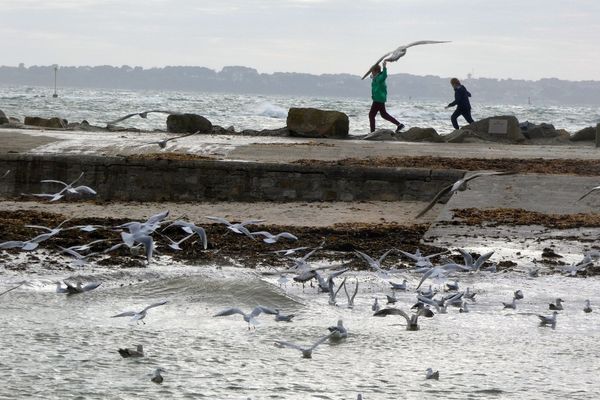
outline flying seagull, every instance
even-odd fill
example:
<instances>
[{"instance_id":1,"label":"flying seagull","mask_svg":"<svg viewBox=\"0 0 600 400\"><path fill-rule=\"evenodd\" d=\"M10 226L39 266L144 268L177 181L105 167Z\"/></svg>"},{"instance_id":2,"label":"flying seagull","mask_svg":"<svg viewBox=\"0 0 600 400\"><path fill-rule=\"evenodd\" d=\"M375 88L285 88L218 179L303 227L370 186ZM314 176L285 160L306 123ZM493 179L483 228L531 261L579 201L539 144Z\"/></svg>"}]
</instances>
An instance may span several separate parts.
<instances>
[{"instance_id":1,"label":"flying seagull","mask_svg":"<svg viewBox=\"0 0 600 400\"><path fill-rule=\"evenodd\" d=\"M283 238L294 241L299 239L296 236L288 232L282 232L275 235L274 235L269 232L265 231L259 231L257 232L251 232L251 235L258 236L264 236L263 241L270 244L275 243L280 239Z\"/></svg>"},{"instance_id":2,"label":"flying seagull","mask_svg":"<svg viewBox=\"0 0 600 400\"><path fill-rule=\"evenodd\" d=\"M418 320L419 316L423 316L429 318L433 317L434 313L430 309L426 308L422 308L416 313L409 316L408 314L401 310L396 308L386 308L374 313L373 316L381 317L385 317L389 315L399 315L405 318L407 322L406 331L417 331L420 329L418 324Z\"/></svg>"},{"instance_id":3,"label":"flying seagull","mask_svg":"<svg viewBox=\"0 0 600 400\"><path fill-rule=\"evenodd\" d=\"M153 308L167 304L167 301L163 301L161 302L155 303L148 306L142 310L140 311L129 311L125 312L115 315L112 316L112 318L119 317L125 317L129 316L132 317L131 321L141 321L145 324L146 323L142 320L147 316L147 311Z\"/></svg>"},{"instance_id":4,"label":"flying seagull","mask_svg":"<svg viewBox=\"0 0 600 400\"><path fill-rule=\"evenodd\" d=\"M190 133L160 140L159 141L145 142L145 144L156 144L162 149L166 148L168 142L171 141L190 136L194 135L200 132L201 131L195 131L197 132Z\"/></svg>"},{"instance_id":5,"label":"flying seagull","mask_svg":"<svg viewBox=\"0 0 600 400\"><path fill-rule=\"evenodd\" d=\"M170 224L162 230L163 232L173 226L179 227L185 232L189 234L193 234L194 233L198 235L202 241L203 247L206 251L208 242L207 241L206 231L201 227L196 226L194 223L189 222L180 220L176 220Z\"/></svg>"},{"instance_id":6,"label":"flying seagull","mask_svg":"<svg viewBox=\"0 0 600 400\"><path fill-rule=\"evenodd\" d=\"M413 42L409 44L400 46L393 51L389 52L385 54L377 60L369 70L361 79L363 80L371 73L371 69L385 59L385 61L394 62L405 55L406 55L407 49L414 46L421 45L430 44L447 43L450 41L435 41L426 40L420 41Z\"/></svg>"},{"instance_id":7,"label":"flying seagull","mask_svg":"<svg viewBox=\"0 0 600 400\"><path fill-rule=\"evenodd\" d=\"M302 354L302 358L312 358L312 354L313 350L332 336L334 332L324 336L319 339L312 345L307 347L298 345L293 343L282 341L275 341L275 345L278 347L285 347L294 349L299 350Z\"/></svg>"},{"instance_id":8,"label":"flying seagull","mask_svg":"<svg viewBox=\"0 0 600 400\"><path fill-rule=\"evenodd\" d=\"M239 314L243 317L244 321L248 323L248 330L252 326L256 325L259 322L255 319L262 313L276 315L278 314L278 312L267 307L261 306L256 306L250 313L246 314L241 309L233 307L223 310L212 316L215 317L228 316L232 315Z\"/></svg>"},{"instance_id":9,"label":"flying seagull","mask_svg":"<svg viewBox=\"0 0 600 400\"><path fill-rule=\"evenodd\" d=\"M66 293L67 295L71 295L78 294L86 292L93 290L97 288L101 285L101 282L94 282L83 285L78 281L75 285L66 280L62 282L67 286L63 289L60 281L56 282L57 286L57 293Z\"/></svg>"},{"instance_id":10,"label":"flying seagull","mask_svg":"<svg viewBox=\"0 0 600 400\"><path fill-rule=\"evenodd\" d=\"M161 113L171 115L180 115L182 114L178 112L159 110L147 110L149 111L145 111L138 113L132 113L120 118L110 122L107 122L107 127L114 125L117 123L125 120L135 116L139 116L144 119L146 119L148 114L151 113Z\"/></svg>"},{"instance_id":11,"label":"flying seagull","mask_svg":"<svg viewBox=\"0 0 600 400\"><path fill-rule=\"evenodd\" d=\"M463 191L467 189L467 183L472 180L476 178L484 176L505 175L511 175L517 173L513 171L509 171L505 172L484 172L476 173L466 178L462 178L453 184L449 185L441 190L434 198L415 218L420 218L430 210L444 195L449 194L450 196L459 191Z\"/></svg>"},{"instance_id":12,"label":"flying seagull","mask_svg":"<svg viewBox=\"0 0 600 400\"><path fill-rule=\"evenodd\" d=\"M249 237L254 240L254 238L251 233L246 227L246 225L252 225L260 223L265 222L265 220L251 220L243 221L239 223L232 223L226 219L221 217L207 216L206 218L213 221L226 225L226 228L233 232L237 234L243 234Z\"/></svg>"}]
</instances>

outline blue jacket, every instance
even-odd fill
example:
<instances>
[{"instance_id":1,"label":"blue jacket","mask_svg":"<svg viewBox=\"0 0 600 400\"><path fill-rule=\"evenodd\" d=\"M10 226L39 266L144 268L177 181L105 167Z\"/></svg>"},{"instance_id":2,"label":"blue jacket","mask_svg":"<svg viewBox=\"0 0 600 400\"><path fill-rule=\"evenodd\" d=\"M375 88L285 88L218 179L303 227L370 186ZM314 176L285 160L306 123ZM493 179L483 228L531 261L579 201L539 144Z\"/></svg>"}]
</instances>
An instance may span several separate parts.
<instances>
[{"instance_id":1,"label":"blue jacket","mask_svg":"<svg viewBox=\"0 0 600 400\"><path fill-rule=\"evenodd\" d=\"M471 106L470 104L469 97L471 97L471 93L463 86L461 85L455 89L455 100L447 106L450 107L457 106L457 110L471 110Z\"/></svg>"}]
</instances>

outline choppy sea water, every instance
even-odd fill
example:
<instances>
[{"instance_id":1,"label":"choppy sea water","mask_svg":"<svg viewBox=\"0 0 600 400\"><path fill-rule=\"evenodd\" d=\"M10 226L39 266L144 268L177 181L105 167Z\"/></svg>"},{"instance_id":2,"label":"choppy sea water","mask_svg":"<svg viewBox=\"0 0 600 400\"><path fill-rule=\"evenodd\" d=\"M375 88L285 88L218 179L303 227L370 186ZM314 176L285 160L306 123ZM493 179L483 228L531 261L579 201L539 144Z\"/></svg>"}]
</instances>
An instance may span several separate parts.
<instances>
[{"instance_id":1,"label":"choppy sea water","mask_svg":"<svg viewBox=\"0 0 600 400\"><path fill-rule=\"evenodd\" d=\"M214 123L225 127L234 126L236 130L249 129L270 129L284 127L289 107L311 107L341 111L349 115L351 135L367 134L369 130L368 113L371 103L370 94L366 92L364 98L326 98L291 96L245 95L171 91L140 91L105 89L86 89L60 88L58 99L52 97L52 89L43 87L10 86L2 88L0 95L0 109L7 114L21 119L25 116L61 117L75 123L85 120L94 125L103 126L107 123L130 113L156 109L183 112L197 113L207 117ZM475 93L473 100L473 118L478 119L500 115L514 115L521 121L553 123L556 128L574 132L585 127L594 126L600 121L600 107L485 104L478 104ZM453 93L449 92L448 102L398 100L391 96L387 104L387 111L407 126L433 127L440 133L450 133L453 129L450 122L451 111L443 107L452 100ZM150 114L146 120L136 117L127 120L123 125L148 130L165 129L165 117L161 114ZM378 127L394 128L391 124L378 117Z\"/></svg>"},{"instance_id":2,"label":"choppy sea water","mask_svg":"<svg viewBox=\"0 0 600 400\"><path fill-rule=\"evenodd\" d=\"M25 276L6 274L0 279L2 291L25 278L26 284L0 298L0 372L4 378L0 390L0 398L104 399L113 398L174 399L199 398L224 399L354 399L361 392L365 399L492 399L496 398L543 399L555 398L586 399L600 398L600 349L597 344L600 338L599 279L570 278L556 275L530 278L524 273L458 275L463 291L468 285L478 293L467 315L453 308L430 319L420 319L421 331L407 332L402 317L373 318L371 308L374 296L383 304L390 285L369 273L348 273L349 286L359 279L359 292L353 309L348 309L342 289L336 307L329 305L325 294L319 294L314 287L288 283L280 288L277 276L265 278L248 269L200 267L164 263L145 269L112 270L87 268L79 274L85 279L104 282L96 291L69 297L54 292L54 281L66 276L48 272ZM292 323L277 323L269 315L261 315L256 330L249 330L240 316L213 318L213 314L226 307L236 305L247 311L258 304L279 308L297 316ZM316 349L312 359L303 359L297 350L274 347L275 339L307 344L326 334L327 328L341 318L351 334L347 340L338 344L325 343ZM127 318L109 318L118 312L141 308L159 300L168 300L169 304L149 311L145 325L129 322ZM537 314L549 315L548 303L560 296L566 301L555 330L538 326ZM408 293L397 292L398 307L407 310L415 301L414 288L420 276L411 274ZM122 359L116 349L143 343L147 356L140 359ZM525 294L516 311L502 309L501 301L509 301L517 288ZM165 369L163 385L152 384L148 375L157 366ZM427 367L440 371L440 381L424 380ZM582 311L584 300L589 298L595 310L589 315Z\"/></svg>"}]
</instances>

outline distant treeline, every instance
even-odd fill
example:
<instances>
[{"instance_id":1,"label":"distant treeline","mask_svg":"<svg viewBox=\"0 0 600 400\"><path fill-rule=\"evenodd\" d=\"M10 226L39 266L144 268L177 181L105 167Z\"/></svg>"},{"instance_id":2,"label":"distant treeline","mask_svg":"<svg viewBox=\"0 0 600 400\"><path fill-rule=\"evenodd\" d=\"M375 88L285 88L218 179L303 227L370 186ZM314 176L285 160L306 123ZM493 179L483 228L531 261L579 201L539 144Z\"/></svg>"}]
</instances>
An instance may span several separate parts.
<instances>
[{"instance_id":1,"label":"distant treeline","mask_svg":"<svg viewBox=\"0 0 600 400\"><path fill-rule=\"evenodd\" d=\"M175 66L148 69L126 66L117 67L103 66L58 67L58 87L173 90L239 93L347 97L370 97L369 80L361 81L358 75L344 74L330 74L316 75L300 73L260 73L252 68L236 66L225 67L219 72L203 67ZM475 102L502 104L525 104L530 100L533 104L580 105L600 105L600 81L567 81L555 79L544 79L537 81L479 78L462 80L473 94ZM391 74L388 79L388 92L391 98L420 100L449 101L454 97L448 79L435 76L419 76L407 74ZM17 67L0 66L0 84L8 85L13 84L35 86L54 86L54 66L29 66L21 65ZM400 69L399 65L394 65L395 70Z\"/></svg>"}]
</instances>

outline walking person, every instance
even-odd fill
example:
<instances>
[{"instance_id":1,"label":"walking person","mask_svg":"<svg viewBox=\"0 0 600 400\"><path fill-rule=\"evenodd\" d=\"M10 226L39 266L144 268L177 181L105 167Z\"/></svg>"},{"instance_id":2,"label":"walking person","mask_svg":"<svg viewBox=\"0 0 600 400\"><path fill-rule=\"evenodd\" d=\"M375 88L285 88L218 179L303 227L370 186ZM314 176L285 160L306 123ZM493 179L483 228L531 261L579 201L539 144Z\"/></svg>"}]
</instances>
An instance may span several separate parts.
<instances>
[{"instance_id":1,"label":"walking person","mask_svg":"<svg viewBox=\"0 0 600 400\"><path fill-rule=\"evenodd\" d=\"M454 112L451 117L452 124L455 129L459 129L457 118L462 115L469 124L474 122L471 116L471 107L469 97L471 97L471 93L463 86L457 78L452 78L450 82L455 92L455 100L445 108L448 108L456 106L456 110Z\"/></svg>"},{"instance_id":2,"label":"walking person","mask_svg":"<svg viewBox=\"0 0 600 400\"><path fill-rule=\"evenodd\" d=\"M396 132L400 132L405 126L399 122L386 111L385 104L387 97L387 88L386 83L387 75L386 60L383 63L383 71L378 64L372 67L371 72L372 81L371 84L372 98L373 102L369 114L370 132L375 132L375 118L378 112L380 113L382 118L396 125Z\"/></svg>"}]
</instances>

